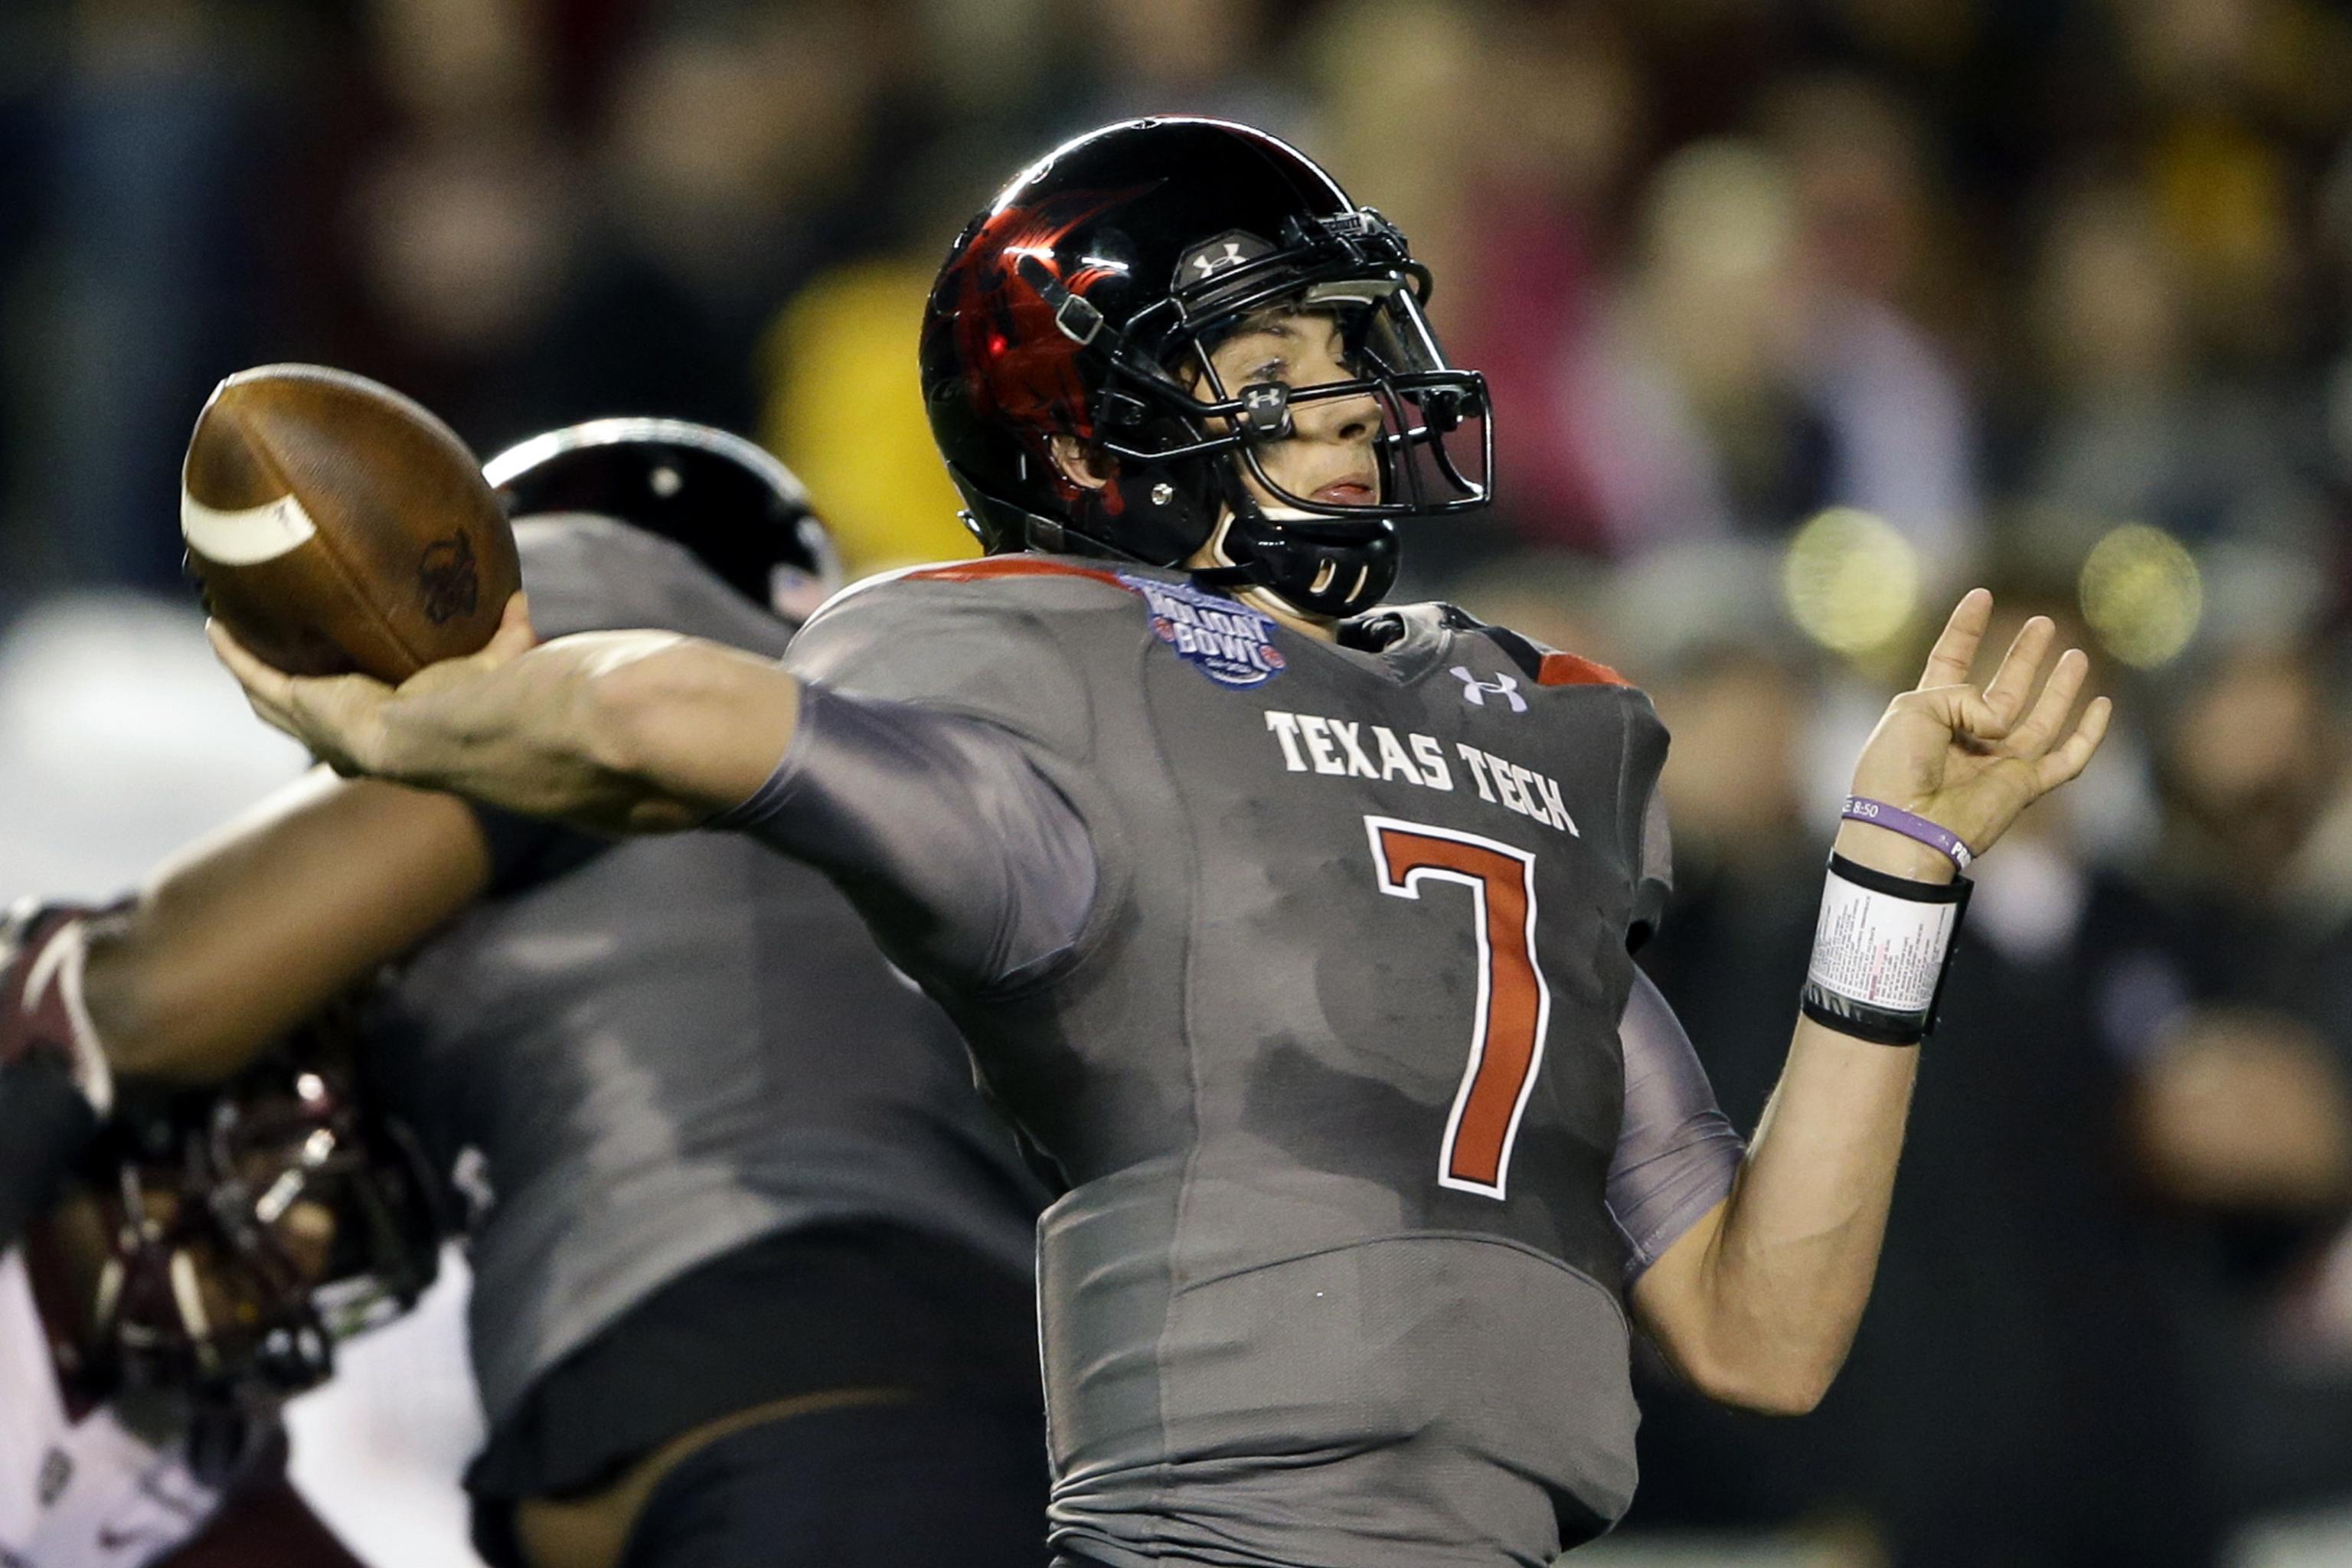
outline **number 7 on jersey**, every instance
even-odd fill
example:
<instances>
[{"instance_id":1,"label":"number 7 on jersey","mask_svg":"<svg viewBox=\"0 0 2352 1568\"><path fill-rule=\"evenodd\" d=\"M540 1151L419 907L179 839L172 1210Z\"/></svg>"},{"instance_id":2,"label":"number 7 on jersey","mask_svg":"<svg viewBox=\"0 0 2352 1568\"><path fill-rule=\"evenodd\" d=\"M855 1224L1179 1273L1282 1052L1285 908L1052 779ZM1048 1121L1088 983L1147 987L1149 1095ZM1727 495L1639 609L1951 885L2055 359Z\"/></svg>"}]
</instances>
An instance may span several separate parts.
<instances>
[{"instance_id":1,"label":"number 7 on jersey","mask_svg":"<svg viewBox=\"0 0 2352 1568\"><path fill-rule=\"evenodd\" d=\"M1454 882L1470 889L1478 959L1477 989L1467 1063L1447 1123L1438 1162L1439 1184L1503 1200L1513 1142L1540 1066L1549 1017L1549 992L1534 957L1537 912L1533 854L1476 835L1385 817L1365 817L1381 892L1417 901L1426 881Z\"/></svg>"}]
</instances>

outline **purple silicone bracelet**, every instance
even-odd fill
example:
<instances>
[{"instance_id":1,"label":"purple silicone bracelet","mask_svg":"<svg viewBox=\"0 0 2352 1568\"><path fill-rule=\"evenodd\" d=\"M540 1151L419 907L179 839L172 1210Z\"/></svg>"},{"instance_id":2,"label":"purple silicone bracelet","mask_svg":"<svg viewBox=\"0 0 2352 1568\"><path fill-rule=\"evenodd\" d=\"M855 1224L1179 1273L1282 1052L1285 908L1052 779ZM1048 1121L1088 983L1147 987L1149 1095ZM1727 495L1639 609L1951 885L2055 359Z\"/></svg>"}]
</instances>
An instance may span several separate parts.
<instances>
[{"instance_id":1,"label":"purple silicone bracelet","mask_svg":"<svg viewBox=\"0 0 2352 1568\"><path fill-rule=\"evenodd\" d=\"M1964 871L1969 867L1974 855L1959 837L1937 824L1889 804L1861 796L1847 796L1842 814L1843 819L1863 821L1894 831L1937 849L1951 858L1958 868Z\"/></svg>"}]
</instances>

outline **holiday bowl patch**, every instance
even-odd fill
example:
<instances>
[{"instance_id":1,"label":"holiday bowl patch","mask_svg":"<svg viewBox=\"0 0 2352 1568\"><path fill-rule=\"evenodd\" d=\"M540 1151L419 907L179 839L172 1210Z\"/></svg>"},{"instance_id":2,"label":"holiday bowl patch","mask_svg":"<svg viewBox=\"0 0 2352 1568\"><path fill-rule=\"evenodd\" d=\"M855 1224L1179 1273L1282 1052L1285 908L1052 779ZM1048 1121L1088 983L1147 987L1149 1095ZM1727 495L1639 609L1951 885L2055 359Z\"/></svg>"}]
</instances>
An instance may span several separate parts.
<instances>
[{"instance_id":1,"label":"holiday bowl patch","mask_svg":"<svg viewBox=\"0 0 2352 1568\"><path fill-rule=\"evenodd\" d=\"M1182 583L1168 583L1121 572L1119 580L1146 601L1154 633L1181 658L1201 669L1213 681L1231 688L1251 688L1270 681L1286 667L1286 658L1273 643L1274 625L1271 617L1222 595Z\"/></svg>"}]
</instances>

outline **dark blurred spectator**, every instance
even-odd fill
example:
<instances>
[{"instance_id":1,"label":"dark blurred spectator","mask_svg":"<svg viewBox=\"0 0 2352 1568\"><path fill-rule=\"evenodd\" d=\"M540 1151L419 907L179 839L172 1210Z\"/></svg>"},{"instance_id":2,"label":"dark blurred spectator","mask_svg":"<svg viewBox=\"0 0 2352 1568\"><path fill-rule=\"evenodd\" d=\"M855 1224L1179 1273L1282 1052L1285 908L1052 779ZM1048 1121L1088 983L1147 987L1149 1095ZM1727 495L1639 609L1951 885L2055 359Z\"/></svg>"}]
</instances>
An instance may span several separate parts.
<instances>
[{"instance_id":1,"label":"dark blurred spectator","mask_svg":"<svg viewBox=\"0 0 2352 1568\"><path fill-rule=\"evenodd\" d=\"M2224 647L2175 687L2164 717L2158 771L2165 826L2154 858L2097 876L2085 919L2085 967L2098 1040L2135 1074L2131 1142L2147 1189L2173 1207L2203 1289L2196 1369L2225 1500L2242 1514L2352 1498L2352 1342L2315 1328L2330 1245L2352 1212L2352 911L2340 859L2348 775L2345 722L2322 667L2299 646Z\"/></svg>"},{"instance_id":2,"label":"dark blurred spectator","mask_svg":"<svg viewBox=\"0 0 2352 1568\"><path fill-rule=\"evenodd\" d=\"M2174 1239L2139 1190L2130 1142L2135 1067L2100 1049L2084 981L2092 891L2063 812L2022 824L1981 866L1966 952L1922 1079L1898 1203L1904 1233L1891 1239L1843 1413L1862 1437L1854 1469L1882 1519L1897 1564L2210 1564L2219 1561L2230 1523L2189 1361L2196 1296Z\"/></svg>"},{"instance_id":3,"label":"dark blurred spectator","mask_svg":"<svg viewBox=\"0 0 2352 1568\"><path fill-rule=\"evenodd\" d=\"M22 505L45 528L51 569L69 580L177 586L176 468L188 425L248 319L258 215L247 178L257 104L282 63L269 46L280 8L256 5L230 13L198 0L75 0L58 15L56 73L37 87L37 202L47 221L45 251L9 311L11 405L19 420Z\"/></svg>"},{"instance_id":4,"label":"dark blurred spectator","mask_svg":"<svg viewBox=\"0 0 2352 1568\"><path fill-rule=\"evenodd\" d=\"M667 30L642 42L624 70L600 174L603 203L580 280L542 345L548 376L583 415L614 411L619 399L742 431L755 428L760 403L755 347L778 302L817 268L887 240L876 191L861 185L887 37L880 8L803 5L738 8L740 13Z\"/></svg>"},{"instance_id":5,"label":"dark blurred spectator","mask_svg":"<svg viewBox=\"0 0 2352 1568\"><path fill-rule=\"evenodd\" d=\"M1145 114L1202 114L1257 124L1278 132L1292 130L1300 114L1298 94L1285 82L1273 38L1274 6L1261 0L1060 0L1064 12L1084 8L1094 47L1088 65L1095 87L1084 114L1062 128L1071 134L1112 119Z\"/></svg>"},{"instance_id":6,"label":"dark blurred spectator","mask_svg":"<svg viewBox=\"0 0 2352 1568\"><path fill-rule=\"evenodd\" d=\"M2199 323L2191 312L2184 253L2167 241L2143 193L2128 185L2095 184L2073 193L2057 210L2042 250L2032 317L2048 396L2047 419L2024 482L2082 547L2124 519L2152 522L2190 542L2237 536L2300 550L2313 547L2328 521L2307 477L2318 446L2319 420L2289 383L2200 373Z\"/></svg>"},{"instance_id":7,"label":"dark blurred spectator","mask_svg":"<svg viewBox=\"0 0 2352 1568\"><path fill-rule=\"evenodd\" d=\"M1948 367L1887 300L1860 293L1825 263L1850 258L1834 233L1810 237L1806 225L1837 216L1827 205L1809 213L1801 201L1801 167L1766 143L1726 140L1684 148L1659 171L1643 213L1641 259L1620 300L1568 366L1574 412L1565 432L1591 479L1602 541L1618 554L1681 541L1782 531L1827 505L1851 505L1883 517L1931 552L1948 555L1966 536L1975 510L1968 405ZM1870 153L1851 126L1841 136L1847 155Z\"/></svg>"},{"instance_id":8,"label":"dark blurred spectator","mask_svg":"<svg viewBox=\"0 0 2352 1568\"><path fill-rule=\"evenodd\" d=\"M1803 260L1814 294L1803 373L1834 437L1829 500L1881 514L1930 554L1949 554L1966 546L1978 524L1973 410L1946 350L1927 334L1922 320L1953 318L1958 284L1937 244L1951 237L1922 145L1926 129L1892 89L1851 75L1801 79L1775 92L1763 115L1770 142L1789 163Z\"/></svg>"},{"instance_id":9,"label":"dark blurred spectator","mask_svg":"<svg viewBox=\"0 0 2352 1568\"><path fill-rule=\"evenodd\" d=\"M636 28L619 26L615 5L595 6L600 26L576 35L556 25L567 11L448 0L384 0L377 26L376 74L392 125L371 142L344 214L358 291L326 309L349 360L431 403L483 450L545 426L607 414L660 412L750 433L761 415L761 334L781 301L817 268L887 241L896 212L871 172L879 104L899 55L897 8L757 4L748 0L645 7ZM566 107L582 81L603 87L592 110ZM585 118L586 134L565 135L566 121Z\"/></svg>"}]
</instances>

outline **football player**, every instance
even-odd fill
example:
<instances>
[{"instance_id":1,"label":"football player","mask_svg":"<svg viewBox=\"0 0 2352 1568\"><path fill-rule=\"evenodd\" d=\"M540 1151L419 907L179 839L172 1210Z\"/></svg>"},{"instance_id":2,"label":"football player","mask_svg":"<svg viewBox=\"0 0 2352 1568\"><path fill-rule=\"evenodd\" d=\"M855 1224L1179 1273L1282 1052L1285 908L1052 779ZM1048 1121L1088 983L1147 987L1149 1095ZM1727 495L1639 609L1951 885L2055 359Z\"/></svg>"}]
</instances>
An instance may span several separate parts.
<instances>
[{"instance_id":1,"label":"football player","mask_svg":"<svg viewBox=\"0 0 2352 1568\"><path fill-rule=\"evenodd\" d=\"M0 1057L0 1116L66 1131L94 1119L110 1074L205 1081L232 1070L275 1031L389 963L359 1020L371 1089L418 1130L433 1161L472 1200L470 1348L491 1432L469 1475L478 1546L491 1561L552 1568L887 1562L911 1548L936 1560L1032 1567L1043 1556L1045 1467L1032 1303L1034 1218L1045 1195L974 1090L968 1053L942 1015L884 962L856 914L822 876L740 837L615 843L386 784L341 781L322 770L160 871L124 910L61 925L16 969L57 1010L52 1027ZM527 441L485 468L519 521L525 582L551 628L659 625L777 655L834 575L829 546L794 479L756 447L723 433L669 421L599 421Z\"/></svg>"},{"instance_id":2,"label":"football player","mask_svg":"<svg viewBox=\"0 0 2352 1568\"><path fill-rule=\"evenodd\" d=\"M1721 1121L1686 1041L1628 955L1660 914L1667 860L1653 789L1667 739L1646 700L1608 670L1438 605L1386 608L1399 516L1464 511L1487 500L1485 384L1444 360L1422 310L1432 282L1394 228L1283 142L1230 123L1169 118L1111 126L1060 147L1013 180L952 247L924 319L919 358L932 426L989 557L861 585L818 614L782 663L664 634L533 640L519 601L490 648L392 688L362 679L290 680L215 633L260 713L349 770L455 790L509 808L631 832L706 825L751 834L834 875L895 956L962 1025L996 1096L1070 1188L1041 1223L1039 1290L1054 1468L1052 1539L1071 1564L1540 1565L1617 1517L1634 1486L1628 1313L1706 1394L1769 1412L1818 1401L1848 1348L1875 1266L1913 1075L1960 907L1957 867L2085 763L2107 722L2104 699L2067 724L2088 663L2035 620L1981 688L1969 680L1990 596L1960 601L1916 690L1896 697L1860 757L1780 1090L1748 1147Z\"/></svg>"},{"instance_id":3,"label":"football player","mask_svg":"<svg viewBox=\"0 0 2352 1568\"><path fill-rule=\"evenodd\" d=\"M0 1254L0 1563L15 1568L193 1568L257 1561L289 1568L357 1568L357 1562L312 1514L287 1480L279 1415L285 1401L330 1375L335 1344L405 1310L433 1278L442 1230L430 1180L394 1125L361 1112L341 1071L282 1052L215 1093L164 1099L138 1094L22 1245ZM34 940L64 911L26 911L0 929L0 946Z\"/></svg>"}]
</instances>

